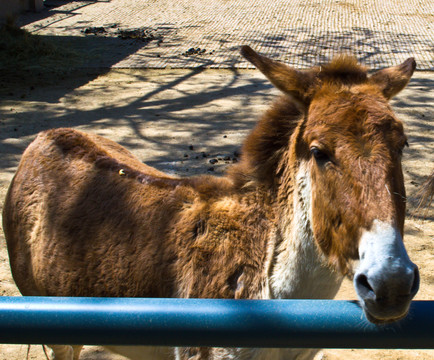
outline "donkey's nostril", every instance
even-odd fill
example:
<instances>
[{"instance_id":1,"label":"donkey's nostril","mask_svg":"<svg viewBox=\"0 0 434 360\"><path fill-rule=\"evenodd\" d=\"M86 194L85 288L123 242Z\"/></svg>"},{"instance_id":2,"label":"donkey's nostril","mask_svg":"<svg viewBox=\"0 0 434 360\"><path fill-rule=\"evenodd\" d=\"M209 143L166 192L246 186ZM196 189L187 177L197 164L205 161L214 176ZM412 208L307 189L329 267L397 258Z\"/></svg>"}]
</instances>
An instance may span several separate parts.
<instances>
[{"instance_id":1,"label":"donkey's nostril","mask_svg":"<svg viewBox=\"0 0 434 360\"><path fill-rule=\"evenodd\" d=\"M361 296L364 297L369 296L367 295L371 294L371 296L375 294L374 290L372 287L369 283L367 276L363 274L359 274L358 276L357 274L355 281L356 289Z\"/></svg>"},{"instance_id":2,"label":"donkey's nostril","mask_svg":"<svg viewBox=\"0 0 434 360\"><path fill-rule=\"evenodd\" d=\"M414 275L413 282L410 292L410 293L413 297L418 291L419 290L420 278L419 272L417 266L416 266L414 271Z\"/></svg>"}]
</instances>

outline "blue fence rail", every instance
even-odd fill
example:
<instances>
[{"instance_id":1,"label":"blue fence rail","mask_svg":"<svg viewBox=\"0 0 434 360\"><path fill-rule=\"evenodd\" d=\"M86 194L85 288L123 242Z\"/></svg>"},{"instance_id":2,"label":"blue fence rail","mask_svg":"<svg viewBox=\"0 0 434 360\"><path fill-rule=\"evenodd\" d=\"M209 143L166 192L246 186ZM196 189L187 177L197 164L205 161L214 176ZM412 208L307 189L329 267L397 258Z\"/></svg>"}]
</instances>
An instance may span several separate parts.
<instances>
[{"instance_id":1,"label":"blue fence rail","mask_svg":"<svg viewBox=\"0 0 434 360\"><path fill-rule=\"evenodd\" d=\"M0 343L25 344L146 345L177 346L258 347L368 348L434 349L434 301L413 301L408 317L396 324L384 326L376 326L367 321L357 303L349 301L304 300L244 300L97 298L23 297L0 297Z\"/></svg>"}]
</instances>

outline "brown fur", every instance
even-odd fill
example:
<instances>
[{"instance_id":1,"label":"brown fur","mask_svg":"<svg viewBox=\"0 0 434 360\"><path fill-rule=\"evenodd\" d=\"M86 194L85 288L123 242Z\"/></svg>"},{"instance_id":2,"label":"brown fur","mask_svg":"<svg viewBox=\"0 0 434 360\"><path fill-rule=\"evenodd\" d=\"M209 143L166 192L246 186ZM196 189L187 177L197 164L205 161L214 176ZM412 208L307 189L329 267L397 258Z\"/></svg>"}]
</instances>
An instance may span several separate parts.
<instances>
[{"instance_id":1,"label":"brown fur","mask_svg":"<svg viewBox=\"0 0 434 360\"><path fill-rule=\"evenodd\" d=\"M434 172L433 170L424 182L421 187L417 194L418 201L418 205L415 214L421 214L422 217L426 217L430 216L429 212L429 208L431 207L433 201L434 195Z\"/></svg>"},{"instance_id":2,"label":"brown fur","mask_svg":"<svg viewBox=\"0 0 434 360\"><path fill-rule=\"evenodd\" d=\"M266 207L259 191L236 201L237 195L232 193L228 179L208 178L183 180L160 175L155 171L149 175L148 167L139 162L126 152L121 153L125 162L119 162L119 151L108 140L104 140L106 148L102 147L102 139L69 129L57 129L40 134L30 147L31 157L24 156L9 197L16 191L21 195L45 200L32 205L39 209L31 217L36 219L21 237L30 238L34 225L46 229L48 240L40 254L44 259L43 269L15 266L14 259L23 256L18 242L8 241L13 273L27 270L23 280L17 278L17 283L24 295L32 295L36 292L41 295L88 296L158 296L213 297L213 289L221 288L219 297L235 297L234 274L242 273L251 278L263 260L245 261L245 252L254 254L259 252L264 240L257 236L268 217ZM27 178L27 172L22 172L20 168L30 168L33 157L41 158L40 177ZM5 215L5 230L9 240L14 238L9 231L19 219L11 219L6 215L20 210L12 207ZM203 275L181 287L174 284L187 282L183 278L197 270ZM135 258L144 259L136 275L131 278ZM240 248L246 240L236 241L240 237L244 239L249 237L257 241L247 241L249 249ZM257 217L246 216L248 207L257 209ZM229 271L226 279L218 275L222 267ZM142 225L145 218L152 219L152 228ZM240 215L227 219L228 211ZM33 278L38 279L28 288L27 281ZM22 188L19 184L31 182L32 186ZM225 233L230 234L222 244L220 240ZM113 266L117 273L109 275ZM115 242L106 242L107 238L113 238ZM147 274L146 278L140 280L141 274ZM154 280L161 277L163 284ZM240 294L248 290L237 289ZM106 150L109 145L115 152ZM181 255L177 249L184 249ZM62 273L57 273L60 266Z\"/></svg>"},{"instance_id":3,"label":"brown fur","mask_svg":"<svg viewBox=\"0 0 434 360\"><path fill-rule=\"evenodd\" d=\"M347 259L357 257L357 241L360 229L369 228L374 219L395 222L402 233L405 208L405 194L400 163L400 152L406 141L401 123L395 119L386 103L376 100L376 94L354 94L349 91L344 91L337 97L335 92L327 93L311 107L311 117L322 116L323 125L307 123L304 138L308 144L316 142L320 148L330 156L331 161L326 166L313 166L312 179L315 187L313 201L313 217L320 218L322 213L327 213L328 217L322 217L322 221L317 222L314 231L321 248L343 269L347 268ZM335 113L327 113L326 108L332 104L337 107ZM346 123L334 120L343 118L353 120Z\"/></svg>"},{"instance_id":4,"label":"brown fur","mask_svg":"<svg viewBox=\"0 0 434 360\"><path fill-rule=\"evenodd\" d=\"M369 77L366 70L351 57L339 57L326 66L300 71L258 55L246 46L242 52L285 94L264 114L243 145L241 162L232 166L223 178L204 176L183 179L169 176L140 162L128 151L107 139L70 129L56 129L41 133L25 152L7 195L3 216L4 227L14 279L23 295L145 297L258 298L268 297L269 278L275 268L279 249L285 246L287 228L301 226L292 222L294 200L300 190L296 178L301 163L308 164L312 186L312 231L320 253L325 254L328 264L345 275L350 271L349 261L358 257L357 249L361 229L369 229L374 219L393 221L402 232L405 208L405 193L400 162L400 152L405 141L402 124L395 117L386 100L406 86L414 68L412 59L395 68L383 70ZM316 160L311 153L313 146L327 156L325 161ZM200 350L203 358L208 358L210 351Z\"/></svg>"}]
</instances>

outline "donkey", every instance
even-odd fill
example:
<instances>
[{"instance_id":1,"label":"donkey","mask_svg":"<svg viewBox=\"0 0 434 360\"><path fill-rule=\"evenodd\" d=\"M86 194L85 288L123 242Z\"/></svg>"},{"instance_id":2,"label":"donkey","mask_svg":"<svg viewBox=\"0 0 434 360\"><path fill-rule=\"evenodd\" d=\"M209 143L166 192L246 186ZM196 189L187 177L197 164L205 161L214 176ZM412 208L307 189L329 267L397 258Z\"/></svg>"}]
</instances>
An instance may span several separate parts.
<instances>
[{"instance_id":1,"label":"donkey","mask_svg":"<svg viewBox=\"0 0 434 360\"><path fill-rule=\"evenodd\" d=\"M24 153L7 195L3 213L3 222L14 280L24 296L161 297L256 299L295 298L331 299L335 296L344 276L352 277L361 305L368 320L376 324L390 323L405 317L419 286L418 267L410 261L402 241L405 213L405 192L401 163L402 150L407 143L402 124L395 116L387 101L406 86L415 69L415 61L411 58L400 65L369 74L353 57L342 55L323 66L301 71L265 57L244 46L241 51L283 94L262 117L243 143L241 161L232 165L223 177L203 176L180 178L168 175L142 163L120 145L99 136L63 128L41 132ZM317 349L244 349L121 347L109 348L134 359L312 359ZM80 346L52 346L55 359L79 359Z\"/></svg>"}]
</instances>

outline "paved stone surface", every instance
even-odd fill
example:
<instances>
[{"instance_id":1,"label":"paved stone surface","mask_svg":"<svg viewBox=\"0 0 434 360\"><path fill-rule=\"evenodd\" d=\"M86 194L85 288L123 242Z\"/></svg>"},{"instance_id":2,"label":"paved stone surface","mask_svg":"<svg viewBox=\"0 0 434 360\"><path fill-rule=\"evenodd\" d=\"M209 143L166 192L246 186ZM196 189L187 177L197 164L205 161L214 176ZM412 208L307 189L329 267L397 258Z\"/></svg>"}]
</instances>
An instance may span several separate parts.
<instances>
[{"instance_id":1,"label":"paved stone surface","mask_svg":"<svg viewBox=\"0 0 434 360\"><path fill-rule=\"evenodd\" d=\"M341 52L352 52L366 65L378 68L396 64L411 56L415 57L418 63L418 69L434 70L434 1L430 0L218 0L161 0L57 1L49 0L44 3L49 7L40 14L26 14L19 20L27 29L37 34L64 36L69 39L82 40L85 47L89 44L84 38L93 38L94 47L88 51L105 54L94 59L91 65L125 68L186 68L204 66L210 68L245 68L250 66L238 53L239 45L248 44L262 53L302 68L327 61L335 54ZM123 40L117 37L118 29L129 29L144 28L150 36L143 41L132 39ZM104 27L104 32L94 35L82 33L90 27Z\"/></svg>"}]
</instances>

